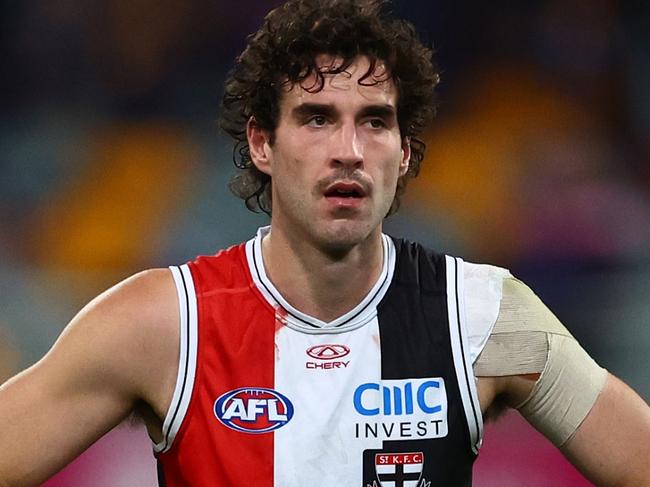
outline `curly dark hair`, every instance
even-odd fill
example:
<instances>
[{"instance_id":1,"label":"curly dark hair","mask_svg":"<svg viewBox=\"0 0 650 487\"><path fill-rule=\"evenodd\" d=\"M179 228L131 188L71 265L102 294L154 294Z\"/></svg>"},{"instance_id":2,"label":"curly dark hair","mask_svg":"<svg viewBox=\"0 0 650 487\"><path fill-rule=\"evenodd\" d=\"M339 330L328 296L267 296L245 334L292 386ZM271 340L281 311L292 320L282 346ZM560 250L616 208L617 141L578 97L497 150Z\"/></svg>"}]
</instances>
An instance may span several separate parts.
<instances>
[{"instance_id":1,"label":"curly dark hair","mask_svg":"<svg viewBox=\"0 0 650 487\"><path fill-rule=\"evenodd\" d=\"M389 77L396 86L398 94L397 116L401 137L410 137L411 155L408 173L399 178L395 197L388 214L394 213L399 205L399 198L404 192L407 179L418 175L426 144L417 137L435 114L434 88L439 81L439 75L432 62L432 50L424 46L418 39L413 25L404 20L392 18L387 11L385 0L290 0L269 13L259 31L249 37L247 47L239 56L225 83L225 90L222 103L221 126L235 141L233 159L236 167L241 170L231 179L229 186L234 194L245 200L248 209L271 214L271 177L258 170L252 162L246 135L246 124L253 116L257 125L271 134L271 144L278 121L282 86L299 84L307 91L318 92L324 85L324 74L335 74L345 71L359 54L366 56L370 62L369 70L358 82L364 84L381 82L372 75L378 62L385 63ZM324 71L317 66L316 57L321 54L328 54L342 59L342 64L337 63ZM307 87L301 83L312 75L316 75L316 83Z\"/></svg>"}]
</instances>

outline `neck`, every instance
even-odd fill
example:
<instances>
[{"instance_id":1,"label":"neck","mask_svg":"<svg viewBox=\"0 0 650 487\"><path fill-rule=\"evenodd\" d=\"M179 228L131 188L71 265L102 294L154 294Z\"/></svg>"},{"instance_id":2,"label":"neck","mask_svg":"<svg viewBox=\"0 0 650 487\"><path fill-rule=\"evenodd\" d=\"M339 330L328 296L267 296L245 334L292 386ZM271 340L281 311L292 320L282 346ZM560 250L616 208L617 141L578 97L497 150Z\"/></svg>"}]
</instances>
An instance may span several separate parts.
<instances>
[{"instance_id":1,"label":"neck","mask_svg":"<svg viewBox=\"0 0 650 487\"><path fill-rule=\"evenodd\" d=\"M320 248L303 238L293 238L276 226L272 226L270 233L263 239L262 246L265 270L268 276L278 290L291 305L302 312L326 322L331 321L351 310L366 296L377 280L382 270L383 260L383 250L381 234L381 228L377 228L368 238L348 249L331 252Z\"/></svg>"}]
</instances>

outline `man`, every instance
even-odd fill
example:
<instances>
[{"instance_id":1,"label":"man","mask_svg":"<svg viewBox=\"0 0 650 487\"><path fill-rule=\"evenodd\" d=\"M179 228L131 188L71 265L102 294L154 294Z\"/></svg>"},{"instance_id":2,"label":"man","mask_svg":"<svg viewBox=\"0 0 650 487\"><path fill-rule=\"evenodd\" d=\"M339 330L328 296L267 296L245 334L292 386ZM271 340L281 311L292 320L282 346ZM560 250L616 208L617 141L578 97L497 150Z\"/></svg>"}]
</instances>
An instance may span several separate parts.
<instances>
[{"instance_id":1,"label":"man","mask_svg":"<svg viewBox=\"0 0 650 487\"><path fill-rule=\"evenodd\" d=\"M223 126L237 141L239 174L231 188L252 207L271 212L271 224L249 242L180 267L151 270L135 275L96 298L75 317L49 353L39 362L0 388L0 487L38 485L135 410L145 420L158 459L161 485L378 486L471 485L471 467L480 446L484 414L501 402L515 408L560 447L566 456L598 485L650 485L650 410L640 397L593 362L529 289L500 268L467 263L382 234L382 220L395 209L407 177L416 175L424 148L417 136L433 112L433 87L438 79L429 55L407 24L387 18L374 0L293 0L271 12L240 58L225 87Z\"/></svg>"}]
</instances>

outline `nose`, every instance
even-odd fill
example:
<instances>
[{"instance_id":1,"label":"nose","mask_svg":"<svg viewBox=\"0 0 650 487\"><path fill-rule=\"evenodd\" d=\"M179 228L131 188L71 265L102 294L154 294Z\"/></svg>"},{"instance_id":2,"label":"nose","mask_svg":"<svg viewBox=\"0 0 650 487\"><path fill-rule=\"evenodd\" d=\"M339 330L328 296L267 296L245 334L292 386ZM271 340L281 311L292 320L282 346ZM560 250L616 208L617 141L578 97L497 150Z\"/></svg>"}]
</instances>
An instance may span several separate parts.
<instances>
[{"instance_id":1,"label":"nose","mask_svg":"<svg viewBox=\"0 0 650 487\"><path fill-rule=\"evenodd\" d=\"M335 164L350 166L360 166L363 162L363 157L362 142L359 137L355 123L342 123L336 132L332 144L333 148L332 159Z\"/></svg>"}]
</instances>

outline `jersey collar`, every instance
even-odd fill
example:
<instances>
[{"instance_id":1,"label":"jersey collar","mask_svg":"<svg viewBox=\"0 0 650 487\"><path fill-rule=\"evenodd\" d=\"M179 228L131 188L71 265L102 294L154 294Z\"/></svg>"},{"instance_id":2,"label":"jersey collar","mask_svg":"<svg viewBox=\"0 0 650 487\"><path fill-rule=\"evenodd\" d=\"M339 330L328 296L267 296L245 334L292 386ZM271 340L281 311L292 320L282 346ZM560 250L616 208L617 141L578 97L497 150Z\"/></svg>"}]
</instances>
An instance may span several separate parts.
<instances>
[{"instance_id":1,"label":"jersey collar","mask_svg":"<svg viewBox=\"0 0 650 487\"><path fill-rule=\"evenodd\" d=\"M289 327L304 332L316 334L321 333L339 333L360 327L374 318L377 314L377 306L390 286L395 268L395 247L390 237L382 233L383 261L382 270L377 280L371 289L358 305L343 315L329 322L325 322L300 311L287 302L268 277L263 263L262 250L262 239L270 231L270 225L259 229L255 237L246 242L246 258L253 281L266 301L276 310L276 318Z\"/></svg>"}]
</instances>

